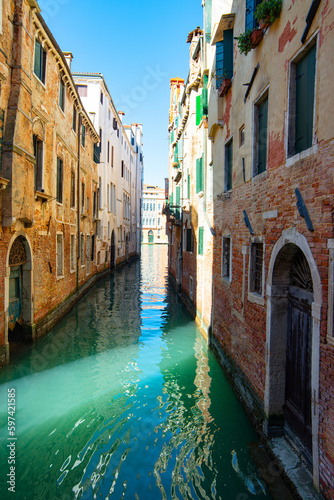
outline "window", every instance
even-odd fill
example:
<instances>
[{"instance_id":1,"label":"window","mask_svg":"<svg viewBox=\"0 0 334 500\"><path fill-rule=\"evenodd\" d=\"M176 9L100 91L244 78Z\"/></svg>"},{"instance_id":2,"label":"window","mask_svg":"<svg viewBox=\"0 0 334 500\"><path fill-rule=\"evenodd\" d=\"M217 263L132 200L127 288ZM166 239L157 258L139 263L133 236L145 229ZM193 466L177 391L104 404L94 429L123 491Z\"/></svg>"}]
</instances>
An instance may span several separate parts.
<instances>
[{"instance_id":1,"label":"window","mask_svg":"<svg viewBox=\"0 0 334 500\"><path fill-rule=\"evenodd\" d=\"M262 273L263 265L263 243L252 243L251 247L250 260L250 291L262 295L263 290L262 281L263 271Z\"/></svg>"},{"instance_id":2,"label":"window","mask_svg":"<svg viewBox=\"0 0 334 500\"><path fill-rule=\"evenodd\" d=\"M71 244L70 251L70 271L73 272L75 271L75 235L71 234L70 239L70 246Z\"/></svg>"},{"instance_id":3,"label":"window","mask_svg":"<svg viewBox=\"0 0 334 500\"><path fill-rule=\"evenodd\" d=\"M159 216L157 224L159 227L161 224L161 220Z\"/></svg>"},{"instance_id":4,"label":"window","mask_svg":"<svg viewBox=\"0 0 334 500\"><path fill-rule=\"evenodd\" d=\"M121 164L121 177L124 177L124 162L122 159Z\"/></svg>"},{"instance_id":5,"label":"window","mask_svg":"<svg viewBox=\"0 0 334 500\"><path fill-rule=\"evenodd\" d=\"M204 239L204 227L199 227L198 232L198 255L203 255Z\"/></svg>"},{"instance_id":6,"label":"window","mask_svg":"<svg viewBox=\"0 0 334 500\"><path fill-rule=\"evenodd\" d=\"M245 29L246 31L250 29L252 30L258 26L258 24L254 16L256 8L262 1L263 0L246 0L246 8L245 25Z\"/></svg>"},{"instance_id":7,"label":"window","mask_svg":"<svg viewBox=\"0 0 334 500\"><path fill-rule=\"evenodd\" d=\"M82 182L81 189L81 213L84 214L85 210L85 186L84 182Z\"/></svg>"},{"instance_id":8,"label":"window","mask_svg":"<svg viewBox=\"0 0 334 500\"><path fill-rule=\"evenodd\" d=\"M110 160L110 143L108 140L107 147L107 161L109 164Z\"/></svg>"},{"instance_id":9,"label":"window","mask_svg":"<svg viewBox=\"0 0 334 500\"><path fill-rule=\"evenodd\" d=\"M56 196L57 202L62 203L63 199L63 161L59 158L57 158L57 192Z\"/></svg>"},{"instance_id":10,"label":"window","mask_svg":"<svg viewBox=\"0 0 334 500\"><path fill-rule=\"evenodd\" d=\"M33 141L35 161L35 190L38 191L42 191L43 187L43 142L35 135L33 135Z\"/></svg>"},{"instance_id":11,"label":"window","mask_svg":"<svg viewBox=\"0 0 334 500\"><path fill-rule=\"evenodd\" d=\"M108 221L108 239L110 239L110 221Z\"/></svg>"},{"instance_id":12,"label":"window","mask_svg":"<svg viewBox=\"0 0 334 500\"><path fill-rule=\"evenodd\" d=\"M87 195L86 203L87 213L89 213L89 198Z\"/></svg>"},{"instance_id":13,"label":"window","mask_svg":"<svg viewBox=\"0 0 334 500\"><path fill-rule=\"evenodd\" d=\"M187 228L186 233L186 251L191 252L195 251L194 250L194 241L193 232L191 228Z\"/></svg>"},{"instance_id":14,"label":"window","mask_svg":"<svg viewBox=\"0 0 334 500\"><path fill-rule=\"evenodd\" d=\"M77 121L77 111L75 105L73 105L73 113L72 124L72 128L76 133Z\"/></svg>"},{"instance_id":15,"label":"window","mask_svg":"<svg viewBox=\"0 0 334 500\"><path fill-rule=\"evenodd\" d=\"M81 143L84 148L85 146L85 138L86 130L85 125L82 125L81 130Z\"/></svg>"},{"instance_id":16,"label":"window","mask_svg":"<svg viewBox=\"0 0 334 500\"><path fill-rule=\"evenodd\" d=\"M268 137L268 94L266 94L265 97L261 98L260 102L255 105L255 114L254 112L255 121L254 134L255 132L254 145L254 166L253 175L255 176L267 170L267 153L268 145L267 147Z\"/></svg>"},{"instance_id":17,"label":"window","mask_svg":"<svg viewBox=\"0 0 334 500\"><path fill-rule=\"evenodd\" d=\"M98 194L95 189L93 192L93 219L97 219L97 202Z\"/></svg>"},{"instance_id":18,"label":"window","mask_svg":"<svg viewBox=\"0 0 334 500\"><path fill-rule=\"evenodd\" d=\"M310 148L313 144L314 116L315 88L316 50L316 44L314 43L305 54L291 65L290 96L288 149L288 156L292 156Z\"/></svg>"},{"instance_id":19,"label":"window","mask_svg":"<svg viewBox=\"0 0 334 500\"><path fill-rule=\"evenodd\" d=\"M188 168L187 179L187 198L190 199L190 175L189 170Z\"/></svg>"},{"instance_id":20,"label":"window","mask_svg":"<svg viewBox=\"0 0 334 500\"><path fill-rule=\"evenodd\" d=\"M63 235L61 234L57 234L57 277L62 277L64 273L63 272Z\"/></svg>"},{"instance_id":21,"label":"window","mask_svg":"<svg viewBox=\"0 0 334 500\"><path fill-rule=\"evenodd\" d=\"M60 79L59 84L59 105L62 111L66 110L65 109L65 86L62 80L63 79Z\"/></svg>"},{"instance_id":22,"label":"window","mask_svg":"<svg viewBox=\"0 0 334 500\"><path fill-rule=\"evenodd\" d=\"M85 264L84 263L84 259L85 261L84 256L85 256L84 249L84 234L81 234L80 247L80 253L81 265Z\"/></svg>"},{"instance_id":23,"label":"window","mask_svg":"<svg viewBox=\"0 0 334 500\"><path fill-rule=\"evenodd\" d=\"M196 159L196 193L203 191L203 157Z\"/></svg>"},{"instance_id":24,"label":"window","mask_svg":"<svg viewBox=\"0 0 334 500\"><path fill-rule=\"evenodd\" d=\"M239 147L242 147L244 145L245 141L245 126L243 125L239 130Z\"/></svg>"},{"instance_id":25,"label":"window","mask_svg":"<svg viewBox=\"0 0 334 500\"><path fill-rule=\"evenodd\" d=\"M234 43L233 28L228 30L224 30L224 40L216 43L216 88L219 89L222 84L224 79L231 79L233 76L233 59Z\"/></svg>"},{"instance_id":26,"label":"window","mask_svg":"<svg viewBox=\"0 0 334 500\"><path fill-rule=\"evenodd\" d=\"M102 153L102 130L100 127L99 131L100 143L100 150Z\"/></svg>"},{"instance_id":27,"label":"window","mask_svg":"<svg viewBox=\"0 0 334 500\"><path fill-rule=\"evenodd\" d=\"M158 212L161 212L161 205L162 204L158 203Z\"/></svg>"},{"instance_id":28,"label":"window","mask_svg":"<svg viewBox=\"0 0 334 500\"><path fill-rule=\"evenodd\" d=\"M36 39L35 42L34 68L34 72L41 82L45 83L46 71L46 52L43 48L40 42Z\"/></svg>"},{"instance_id":29,"label":"window","mask_svg":"<svg viewBox=\"0 0 334 500\"><path fill-rule=\"evenodd\" d=\"M88 265L87 266L87 271L89 271L89 265L91 256L90 255L90 250L91 252L90 245L90 235L87 235L86 238L86 261Z\"/></svg>"},{"instance_id":30,"label":"window","mask_svg":"<svg viewBox=\"0 0 334 500\"><path fill-rule=\"evenodd\" d=\"M70 204L71 208L75 207L75 173L73 168L71 171L71 183L70 200Z\"/></svg>"},{"instance_id":31,"label":"window","mask_svg":"<svg viewBox=\"0 0 334 500\"><path fill-rule=\"evenodd\" d=\"M112 146L111 149L111 166L113 169L114 165L114 146Z\"/></svg>"},{"instance_id":32,"label":"window","mask_svg":"<svg viewBox=\"0 0 334 500\"><path fill-rule=\"evenodd\" d=\"M222 276L223 278L227 278L229 281L231 278L231 238L229 237L223 237L222 248Z\"/></svg>"},{"instance_id":33,"label":"window","mask_svg":"<svg viewBox=\"0 0 334 500\"><path fill-rule=\"evenodd\" d=\"M94 261L95 253L95 235L92 235L91 240L91 259L92 263Z\"/></svg>"},{"instance_id":34,"label":"window","mask_svg":"<svg viewBox=\"0 0 334 500\"><path fill-rule=\"evenodd\" d=\"M190 299L193 299L193 278L191 277L189 277L189 295Z\"/></svg>"},{"instance_id":35,"label":"window","mask_svg":"<svg viewBox=\"0 0 334 500\"><path fill-rule=\"evenodd\" d=\"M80 97L87 97L87 92L88 88L87 85L76 85L77 90Z\"/></svg>"},{"instance_id":36,"label":"window","mask_svg":"<svg viewBox=\"0 0 334 500\"><path fill-rule=\"evenodd\" d=\"M103 92L101 92L100 97L100 101L102 105L103 103L103 95L104 97Z\"/></svg>"},{"instance_id":37,"label":"window","mask_svg":"<svg viewBox=\"0 0 334 500\"><path fill-rule=\"evenodd\" d=\"M232 189L232 177L233 155L233 140L230 140L225 146L225 158L224 179L224 191L226 192Z\"/></svg>"},{"instance_id":38,"label":"window","mask_svg":"<svg viewBox=\"0 0 334 500\"><path fill-rule=\"evenodd\" d=\"M109 188L110 190L109 185L108 183L107 188L107 205L108 211L110 211L109 200Z\"/></svg>"}]
</instances>

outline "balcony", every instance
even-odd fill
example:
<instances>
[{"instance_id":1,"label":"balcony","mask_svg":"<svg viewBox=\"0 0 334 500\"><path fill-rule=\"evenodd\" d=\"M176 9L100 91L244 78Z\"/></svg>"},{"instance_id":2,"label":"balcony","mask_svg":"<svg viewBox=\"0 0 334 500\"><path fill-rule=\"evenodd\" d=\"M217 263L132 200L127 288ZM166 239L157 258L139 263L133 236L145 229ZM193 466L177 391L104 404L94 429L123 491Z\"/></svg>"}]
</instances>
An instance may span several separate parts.
<instances>
[{"instance_id":1,"label":"balcony","mask_svg":"<svg viewBox=\"0 0 334 500\"><path fill-rule=\"evenodd\" d=\"M181 225L182 211L181 206L177 205L172 205L166 204L163 208L162 212L167 218L167 222L170 222L176 225Z\"/></svg>"}]
</instances>

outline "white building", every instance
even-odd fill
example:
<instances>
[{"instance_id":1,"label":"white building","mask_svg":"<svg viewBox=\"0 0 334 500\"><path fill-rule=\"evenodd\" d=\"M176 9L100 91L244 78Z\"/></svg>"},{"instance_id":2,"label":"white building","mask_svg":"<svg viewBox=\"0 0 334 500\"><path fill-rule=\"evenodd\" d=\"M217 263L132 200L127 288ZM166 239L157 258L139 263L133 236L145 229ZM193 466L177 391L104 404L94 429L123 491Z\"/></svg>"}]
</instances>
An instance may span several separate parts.
<instances>
[{"instance_id":1,"label":"white building","mask_svg":"<svg viewBox=\"0 0 334 500\"><path fill-rule=\"evenodd\" d=\"M83 104L100 136L99 191L99 204L97 240L97 250L99 258L110 262L111 268L132 256L140 253L141 227L141 207L143 164L142 139L142 126L135 124L126 128L122 123L123 113L117 111L104 78L101 73L74 73L73 77Z\"/></svg>"},{"instance_id":2,"label":"white building","mask_svg":"<svg viewBox=\"0 0 334 500\"><path fill-rule=\"evenodd\" d=\"M168 238L166 230L166 217L162 212L165 201L165 190L156 186L147 185L145 183L143 193L142 228L143 226L142 239L142 243L149 243L168 244Z\"/></svg>"}]
</instances>

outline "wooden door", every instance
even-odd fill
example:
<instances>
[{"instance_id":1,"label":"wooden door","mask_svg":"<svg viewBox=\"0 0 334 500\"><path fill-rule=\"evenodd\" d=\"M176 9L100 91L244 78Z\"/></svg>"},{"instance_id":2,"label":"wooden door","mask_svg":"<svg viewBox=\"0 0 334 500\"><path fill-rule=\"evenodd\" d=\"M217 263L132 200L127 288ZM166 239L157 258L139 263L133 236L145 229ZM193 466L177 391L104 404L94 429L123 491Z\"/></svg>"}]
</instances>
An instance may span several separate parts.
<instances>
[{"instance_id":1,"label":"wooden door","mask_svg":"<svg viewBox=\"0 0 334 500\"><path fill-rule=\"evenodd\" d=\"M287 350L286 365L285 415L286 424L300 441L308 453L312 458L312 425L311 402L311 367L312 345L312 317L311 310L313 299L313 292L310 286L310 279L305 280L301 280L299 275L298 280L294 280L289 289L288 304Z\"/></svg>"}]
</instances>

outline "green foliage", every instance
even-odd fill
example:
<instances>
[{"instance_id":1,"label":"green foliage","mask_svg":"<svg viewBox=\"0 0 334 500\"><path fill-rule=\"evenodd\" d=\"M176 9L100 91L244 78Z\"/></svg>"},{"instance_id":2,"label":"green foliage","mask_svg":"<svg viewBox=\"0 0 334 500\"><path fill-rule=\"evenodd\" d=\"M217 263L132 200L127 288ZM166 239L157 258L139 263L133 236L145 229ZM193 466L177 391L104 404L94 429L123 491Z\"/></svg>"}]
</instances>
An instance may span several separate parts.
<instances>
[{"instance_id":1,"label":"green foliage","mask_svg":"<svg viewBox=\"0 0 334 500\"><path fill-rule=\"evenodd\" d=\"M251 51L252 47L251 36L252 32L251 28L244 33L241 33L238 38L238 46L240 54L244 54L246 55Z\"/></svg>"},{"instance_id":2,"label":"green foliage","mask_svg":"<svg viewBox=\"0 0 334 500\"><path fill-rule=\"evenodd\" d=\"M280 15L281 10L282 6L282 0L263 0L257 7L254 15L258 22L262 21L267 22L273 23Z\"/></svg>"}]
</instances>

